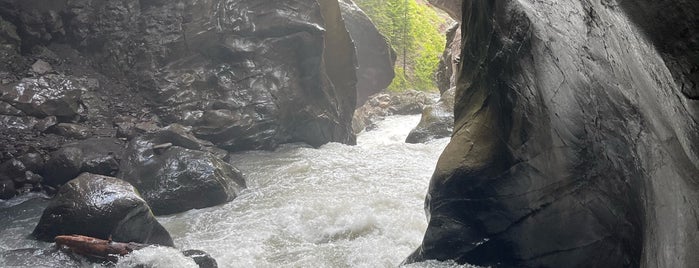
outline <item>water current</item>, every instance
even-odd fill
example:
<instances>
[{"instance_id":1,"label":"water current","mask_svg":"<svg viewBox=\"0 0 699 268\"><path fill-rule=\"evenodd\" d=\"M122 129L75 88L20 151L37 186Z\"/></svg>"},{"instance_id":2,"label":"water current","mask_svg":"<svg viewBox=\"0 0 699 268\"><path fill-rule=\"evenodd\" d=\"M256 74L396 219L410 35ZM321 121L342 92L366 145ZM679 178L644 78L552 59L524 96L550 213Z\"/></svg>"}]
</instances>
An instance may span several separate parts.
<instances>
[{"instance_id":1,"label":"water current","mask_svg":"<svg viewBox=\"0 0 699 268\"><path fill-rule=\"evenodd\" d=\"M448 138L435 140L425 144L404 144L406 136L419 120L419 116L392 116L380 122L375 130L360 133L357 147L331 143L316 149L300 144L285 145L274 151L253 151L233 155L231 162L245 174L248 187L238 198L228 204L157 218L172 235L179 249L197 249L206 251L218 261L219 267L395 267L419 245L426 228L426 219L423 208L424 199L432 172L440 154L448 142ZM46 248L48 244L27 239L47 202L39 198L32 199L26 198L0 204L0 251L28 248ZM195 265L173 250L164 248L150 248L133 253L120 261L118 267L131 267L141 263L153 267L190 267ZM13 264L19 267L61 267L61 256L36 263L14 260ZM417 264L410 267L456 267L449 263L432 262Z\"/></svg>"}]
</instances>

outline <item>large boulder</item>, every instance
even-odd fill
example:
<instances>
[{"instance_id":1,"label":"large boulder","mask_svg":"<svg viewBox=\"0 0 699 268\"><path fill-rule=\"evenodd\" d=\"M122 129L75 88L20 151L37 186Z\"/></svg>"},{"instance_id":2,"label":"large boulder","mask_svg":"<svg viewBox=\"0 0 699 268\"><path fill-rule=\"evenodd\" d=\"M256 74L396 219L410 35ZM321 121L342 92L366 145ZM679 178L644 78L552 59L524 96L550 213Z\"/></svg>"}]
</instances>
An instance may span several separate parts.
<instances>
[{"instance_id":1,"label":"large boulder","mask_svg":"<svg viewBox=\"0 0 699 268\"><path fill-rule=\"evenodd\" d=\"M146 202L132 185L120 179L87 173L84 173L60 188L59 192L44 211L40 221L32 233L38 240L51 241L58 235L70 235L75 234L89 236L104 239L112 239L119 242L132 242L173 246L173 242L167 231L158 223Z\"/></svg>"},{"instance_id":2,"label":"large boulder","mask_svg":"<svg viewBox=\"0 0 699 268\"><path fill-rule=\"evenodd\" d=\"M118 173L120 159L125 147L124 143L117 139L111 138L93 138L86 140L67 144L58 150L51 153L43 168L39 171L45 178L44 183L53 186L59 186L73 179L83 172L109 176L114 176Z\"/></svg>"},{"instance_id":3,"label":"large boulder","mask_svg":"<svg viewBox=\"0 0 699 268\"><path fill-rule=\"evenodd\" d=\"M454 99L455 87L443 93L439 101L432 105L427 105L423 110L421 119L418 125L411 131L406 139L406 143L423 143L435 139L449 137L452 135L454 124Z\"/></svg>"},{"instance_id":4,"label":"large boulder","mask_svg":"<svg viewBox=\"0 0 699 268\"><path fill-rule=\"evenodd\" d=\"M342 16L356 48L358 68L357 71L357 107L361 106L368 100L370 96L380 92L385 89L391 84L395 74L394 67L397 56L394 50L388 43L386 38L381 34L368 16L351 0L341 0L340 5L342 12Z\"/></svg>"},{"instance_id":5,"label":"large boulder","mask_svg":"<svg viewBox=\"0 0 699 268\"><path fill-rule=\"evenodd\" d=\"M128 146L124 159L121 164L119 177L133 184L148 202L157 215L177 213L196 208L203 208L221 204L233 200L246 185L241 172L211 153L197 150L200 145L189 141L176 138L167 138L169 134L156 133L133 139ZM171 133L170 129L160 133Z\"/></svg>"},{"instance_id":6,"label":"large boulder","mask_svg":"<svg viewBox=\"0 0 699 268\"><path fill-rule=\"evenodd\" d=\"M696 209L699 204L699 129L697 103L692 97L691 73L699 69L699 62L684 56L696 53L697 28L696 24L699 5L696 1L567 1L561 2L504 0L500 1L464 1L462 66L457 83L455 106L455 134L439 160L431 182L426 202L429 224L421 246L408 258L408 262L436 259L496 267L695 267L699 261L695 253L699 248L699 214Z\"/></svg>"},{"instance_id":7,"label":"large boulder","mask_svg":"<svg viewBox=\"0 0 699 268\"><path fill-rule=\"evenodd\" d=\"M53 116L70 119L78 115L80 100L83 91L87 90L83 80L61 75L50 74L36 78L26 78L19 82L13 85L0 85L0 100L11 104L16 108L28 115L39 117Z\"/></svg>"}]
</instances>

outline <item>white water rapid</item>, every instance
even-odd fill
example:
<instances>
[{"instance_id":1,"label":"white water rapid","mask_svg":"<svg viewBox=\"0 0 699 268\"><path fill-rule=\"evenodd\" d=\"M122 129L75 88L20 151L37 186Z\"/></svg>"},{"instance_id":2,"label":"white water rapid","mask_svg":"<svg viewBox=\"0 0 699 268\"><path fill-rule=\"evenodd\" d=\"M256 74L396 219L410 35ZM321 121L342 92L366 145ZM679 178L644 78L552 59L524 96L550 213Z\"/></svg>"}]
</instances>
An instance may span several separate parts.
<instances>
[{"instance_id":1,"label":"white water rapid","mask_svg":"<svg viewBox=\"0 0 699 268\"><path fill-rule=\"evenodd\" d=\"M157 218L172 235L179 249L198 249L208 252L216 259L220 267L396 267L420 244L426 225L423 203L429 182L438 158L449 139L435 140L426 144L404 144L406 136L419 120L419 116L392 116L379 123L377 129L359 134L357 147L333 143L314 149L298 144L284 145L274 152L254 151L233 155L231 162L245 174L248 187L237 199L224 205ZM44 244L26 239L37 221L46 201L30 201L14 207L14 214L8 213L8 219L0 219L0 251L31 247L45 247ZM125 257L119 268L141 263L154 267L191 267L192 263L187 261L175 261L182 257L165 248L150 248ZM456 267L452 263L420 263L410 267Z\"/></svg>"}]
</instances>

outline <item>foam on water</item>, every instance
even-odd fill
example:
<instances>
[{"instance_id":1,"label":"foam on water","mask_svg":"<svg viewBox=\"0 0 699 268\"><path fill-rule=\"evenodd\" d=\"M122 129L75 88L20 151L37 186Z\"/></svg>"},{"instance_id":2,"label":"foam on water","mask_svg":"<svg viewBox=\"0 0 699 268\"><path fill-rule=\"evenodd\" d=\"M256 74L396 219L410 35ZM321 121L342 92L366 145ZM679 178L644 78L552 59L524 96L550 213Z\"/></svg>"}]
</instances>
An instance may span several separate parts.
<instances>
[{"instance_id":1,"label":"foam on water","mask_svg":"<svg viewBox=\"0 0 699 268\"><path fill-rule=\"evenodd\" d=\"M423 207L429 181L440 153L448 143L448 139L435 140L427 144L405 144L404 140L410 131L419 122L420 116L393 116L379 123L377 129L359 135L357 147L331 143L316 149L300 144L284 145L274 152L254 151L233 155L231 163L245 173L248 186L235 201L219 206L158 218L171 234L180 249L197 249L206 251L218 261L220 267L395 267L419 245L426 228L426 220ZM35 208L28 208L31 213L19 214L10 220L11 230L1 230L0 249L12 249L42 246L25 238L40 216ZM123 267L144 264L148 267L175 267L173 263L188 267L181 254L172 249L153 247L138 252L121 260ZM409 266L414 267L466 267L452 263L428 262ZM23 221L19 224L12 219Z\"/></svg>"},{"instance_id":2,"label":"foam on water","mask_svg":"<svg viewBox=\"0 0 699 268\"><path fill-rule=\"evenodd\" d=\"M245 173L249 187L234 201L219 207L198 210L159 219L173 235L177 244L183 248L201 249L210 253L224 267L395 267L419 245L426 227L423 205L429 181L439 155L449 140L444 139L425 144L405 144L404 140L409 132L419 121L419 116L395 116L380 122L377 129L359 135L357 147L333 143L315 149L300 145L286 145L273 152L254 151L235 155L231 162Z\"/></svg>"}]
</instances>

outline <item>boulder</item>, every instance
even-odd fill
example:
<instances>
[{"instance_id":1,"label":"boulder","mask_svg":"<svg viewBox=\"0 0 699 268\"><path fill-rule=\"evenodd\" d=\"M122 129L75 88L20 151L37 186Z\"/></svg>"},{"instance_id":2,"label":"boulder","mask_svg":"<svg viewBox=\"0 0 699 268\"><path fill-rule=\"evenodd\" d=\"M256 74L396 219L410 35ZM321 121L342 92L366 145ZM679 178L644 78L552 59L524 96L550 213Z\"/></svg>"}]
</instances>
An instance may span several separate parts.
<instances>
[{"instance_id":1,"label":"boulder","mask_svg":"<svg viewBox=\"0 0 699 268\"><path fill-rule=\"evenodd\" d=\"M433 94L412 90L408 90L401 92L390 92L380 93L373 96L362 106L356 110L353 119L353 131L356 133L363 131L378 121L382 120L384 117L392 115L403 115L420 114L426 106L435 103L436 96Z\"/></svg>"},{"instance_id":2,"label":"boulder","mask_svg":"<svg viewBox=\"0 0 699 268\"><path fill-rule=\"evenodd\" d=\"M154 217L149 206L132 185L120 179L87 173L83 173L77 178L64 185L45 210L33 232L33 236L40 240L52 242L57 235L83 235L107 240L109 238L119 242L131 242L169 246L175 246L169 234Z\"/></svg>"},{"instance_id":3,"label":"boulder","mask_svg":"<svg viewBox=\"0 0 699 268\"><path fill-rule=\"evenodd\" d=\"M699 61L691 61L699 35L696 26L699 2L678 0L656 1L647 0L612 3L605 1L570 1L560 2L503 0L499 1L464 1L462 61L456 90L454 135L440 158L432 178L425 204L429 222L422 244L406 261L449 260L479 266L512 267L696 267L699 247L698 218L699 193L696 186L699 179L699 128L697 103L690 94L692 73L699 69Z\"/></svg>"},{"instance_id":4,"label":"boulder","mask_svg":"<svg viewBox=\"0 0 699 268\"><path fill-rule=\"evenodd\" d=\"M123 142L112 138L92 138L87 140L67 144L58 150L50 154L49 158L40 174L45 178L44 183L53 186L59 186L78 176L80 173L87 172L101 175L112 176L116 175L119 169L119 163L124 147Z\"/></svg>"},{"instance_id":5,"label":"boulder","mask_svg":"<svg viewBox=\"0 0 699 268\"><path fill-rule=\"evenodd\" d=\"M0 115L0 126L6 130L17 130L21 131L26 130L32 130L38 123L40 121L33 117L23 116L16 116Z\"/></svg>"},{"instance_id":6,"label":"boulder","mask_svg":"<svg viewBox=\"0 0 699 268\"><path fill-rule=\"evenodd\" d=\"M66 137L76 139L85 139L91 136L90 129L84 126L78 124L68 123L59 123L54 126L51 129L55 134Z\"/></svg>"},{"instance_id":7,"label":"boulder","mask_svg":"<svg viewBox=\"0 0 699 268\"><path fill-rule=\"evenodd\" d=\"M78 113L80 98L83 89L85 88L80 79L76 79L67 76L50 74L36 78L25 78L20 82L11 86L5 85L0 85L0 100L10 103L16 108L28 115L37 117L56 116L60 118L70 118L75 117Z\"/></svg>"},{"instance_id":8,"label":"boulder","mask_svg":"<svg viewBox=\"0 0 699 268\"><path fill-rule=\"evenodd\" d=\"M452 135L454 124L454 97L455 87L443 93L439 101L435 104L426 106L423 110L422 116L418 126L411 131L406 139L406 143L423 143L435 139L449 137Z\"/></svg>"},{"instance_id":9,"label":"boulder","mask_svg":"<svg viewBox=\"0 0 699 268\"><path fill-rule=\"evenodd\" d=\"M210 153L184 147L191 144L179 142L175 139L162 139L161 135L155 134L135 138L130 143L120 167L119 177L133 184L148 202L156 215L170 214L181 212L195 208L203 208L221 204L233 200L245 186L245 182L241 173L229 164Z\"/></svg>"},{"instance_id":10,"label":"boulder","mask_svg":"<svg viewBox=\"0 0 699 268\"><path fill-rule=\"evenodd\" d=\"M190 258L194 260L194 261L199 267L200 268L218 268L218 266L216 260L207 253L203 251L199 250L186 250L181 252L183 255Z\"/></svg>"},{"instance_id":11,"label":"boulder","mask_svg":"<svg viewBox=\"0 0 699 268\"><path fill-rule=\"evenodd\" d=\"M17 194L15 187L15 185L13 181L7 178L0 178L0 199L6 200L9 199L13 197Z\"/></svg>"},{"instance_id":12,"label":"boulder","mask_svg":"<svg viewBox=\"0 0 699 268\"><path fill-rule=\"evenodd\" d=\"M368 100L370 96L379 93L388 87L392 82L395 75L394 68L395 62L397 57L396 53L388 43L386 37L381 34L371 20L355 3L350 0L341 0L340 5L343 19L355 45L358 65L357 74L357 107L361 106Z\"/></svg>"}]
</instances>

